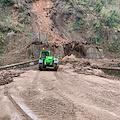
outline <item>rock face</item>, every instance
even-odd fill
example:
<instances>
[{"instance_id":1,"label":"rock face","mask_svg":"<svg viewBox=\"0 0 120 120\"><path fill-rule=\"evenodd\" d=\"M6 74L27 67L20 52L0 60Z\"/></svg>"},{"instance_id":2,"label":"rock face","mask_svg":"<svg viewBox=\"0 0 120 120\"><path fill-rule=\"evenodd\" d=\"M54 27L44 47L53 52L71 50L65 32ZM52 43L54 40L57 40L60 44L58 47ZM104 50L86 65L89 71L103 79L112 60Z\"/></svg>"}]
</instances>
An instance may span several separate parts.
<instances>
[{"instance_id":1,"label":"rock face","mask_svg":"<svg viewBox=\"0 0 120 120\"><path fill-rule=\"evenodd\" d=\"M102 49L98 49L94 47L90 47L90 49L89 47L86 54L86 58L91 59L99 59L104 58L103 50Z\"/></svg>"}]
</instances>

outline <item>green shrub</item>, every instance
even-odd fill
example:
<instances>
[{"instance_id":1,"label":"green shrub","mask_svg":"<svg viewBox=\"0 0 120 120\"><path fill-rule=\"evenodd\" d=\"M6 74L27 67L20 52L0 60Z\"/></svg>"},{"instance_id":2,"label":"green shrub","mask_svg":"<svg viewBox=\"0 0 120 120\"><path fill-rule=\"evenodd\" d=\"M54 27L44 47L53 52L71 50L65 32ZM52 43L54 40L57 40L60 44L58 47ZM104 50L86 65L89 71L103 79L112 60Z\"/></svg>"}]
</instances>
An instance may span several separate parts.
<instances>
[{"instance_id":1,"label":"green shrub","mask_svg":"<svg viewBox=\"0 0 120 120\"><path fill-rule=\"evenodd\" d=\"M96 23L94 23L94 31L96 32L101 30L102 29L102 25L99 21Z\"/></svg>"},{"instance_id":2,"label":"green shrub","mask_svg":"<svg viewBox=\"0 0 120 120\"><path fill-rule=\"evenodd\" d=\"M5 51L5 47L7 43L5 38L3 34L1 32L0 35L0 54L3 54Z\"/></svg>"},{"instance_id":3,"label":"green shrub","mask_svg":"<svg viewBox=\"0 0 120 120\"><path fill-rule=\"evenodd\" d=\"M115 53L119 52L120 54L120 41L118 40L115 41L111 44L108 46L108 51L111 52Z\"/></svg>"},{"instance_id":4,"label":"green shrub","mask_svg":"<svg viewBox=\"0 0 120 120\"><path fill-rule=\"evenodd\" d=\"M14 3L14 1L12 0L0 0L0 5L1 3L4 7L7 6L15 4Z\"/></svg>"},{"instance_id":5,"label":"green shrub","mask_svg":"<svg viewBox=\"0 0 120 120\"><path fill-rule=\"evenodd\" d=\"M102 0L98 0L93 7L95 8L96 12L100 12L102 9L103 5L101 1Z\"/></svg>"},{"instance_id":6,"label":"green shrub","mask_svg":"<svg viewBox=\"0 0 120 120\"><path fill-rule=\"evenodd\" d=\"M84 22L82 19L76 19L76 22L72 25L70 25L67 27L68 31L72 31L81 30L83 28Z\"/></svg>"},{"instance_id":7,"label":"green shrub","mask_svg":"<svg viewBox=\"0 0 120 120\"><path fill-rule=\"evenodd\" d=\"M4 27L2 30L2 32L7 33L8 33L10 29L8 27Z\"/></svg>"},{"instance_id":8,"label":"green shrub","mask_svg":"<svg viewBox=\"0 0 120 120\"><path fill-rule=\"evenodd\" d=\"M75 3L78 5L83 5L84 6L88 4L89 2L89 0L80 0L79 2L79 0Z\"/></svg>"},{"instance_id":9,"label":"green shrub","mask_svg":"<svg viewBox=\"0 0 120 120\"><path fill-rule=\"evenodd\" d=\"M116 9L113 9L112 6L111 7L107 7L107 8L104 7L101 12L101 18L102 22L104 22L106 26L118 28L116 27L118 26L120 22L120 18L119 14Z\"/></svg>"}]
</instances>

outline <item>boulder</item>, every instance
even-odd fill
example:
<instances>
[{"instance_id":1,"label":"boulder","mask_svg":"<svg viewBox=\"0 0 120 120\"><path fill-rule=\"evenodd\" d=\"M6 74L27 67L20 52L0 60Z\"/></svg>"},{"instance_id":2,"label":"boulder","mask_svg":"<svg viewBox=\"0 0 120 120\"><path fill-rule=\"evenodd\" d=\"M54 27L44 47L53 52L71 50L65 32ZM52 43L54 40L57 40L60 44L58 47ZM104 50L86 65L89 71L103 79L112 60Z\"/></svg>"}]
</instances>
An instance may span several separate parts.
<instances>
[{"instance_id":1,"label":"boulder","mask_svg":"<svg viewBox=\"0 0 120 120\"><path fill-rule=\"evenodd\" d=\"M100 59L104 58L103 50L102 49L98 49L95 47L91 47L89 48L88 49L86 54L86 58L91 59Z\"/></svg>"}]
</instances>

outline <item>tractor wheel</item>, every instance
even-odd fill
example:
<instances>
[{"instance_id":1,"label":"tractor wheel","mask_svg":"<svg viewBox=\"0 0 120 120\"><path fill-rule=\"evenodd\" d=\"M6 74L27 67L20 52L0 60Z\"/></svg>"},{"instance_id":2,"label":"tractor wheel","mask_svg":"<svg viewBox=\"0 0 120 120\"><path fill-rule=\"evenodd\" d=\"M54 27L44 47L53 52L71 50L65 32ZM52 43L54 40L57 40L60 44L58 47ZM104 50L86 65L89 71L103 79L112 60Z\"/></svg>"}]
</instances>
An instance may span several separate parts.
<instances>
[{"instance_id":1,"label":"tractor wheel","mask_svg":"<svg viewBox=\"0 0 120 120\"><path fill-rule=\"evenodd\" d=\"M39 70L43 70L43 65L41 64L39 64Z\"/></svg>"},{"instance_id":2,"label":"tractor wheel","mask_svg":"<svg viewBox=\"0 0 120 120\"><path fill-rule=\"evenodd\" d=\"M46 66L44 66L42 67L46 69Z\"/></svg>"},{"instance_id":3,"label":"tractor wheel","mask_svg":"<svg viewBox=\"0 0 120 120\"><path fill-rule=\"evenodd\" d=\"M57 64L54 64L54 69L56 72L58 68Z\"/></svg>"}]
</instances>

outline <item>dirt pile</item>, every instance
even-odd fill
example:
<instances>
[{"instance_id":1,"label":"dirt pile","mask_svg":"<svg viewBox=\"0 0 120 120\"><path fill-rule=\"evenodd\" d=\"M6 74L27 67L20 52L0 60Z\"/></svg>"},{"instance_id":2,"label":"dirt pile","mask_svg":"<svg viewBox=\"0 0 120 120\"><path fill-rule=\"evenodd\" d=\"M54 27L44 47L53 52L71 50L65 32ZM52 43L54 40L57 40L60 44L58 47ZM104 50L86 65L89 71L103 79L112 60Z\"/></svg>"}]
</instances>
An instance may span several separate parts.
<instances>
[{"instance_id":1,"label":"dirt pile","mask_svg":"<svg viewBox=\"0 0 120 120\"><path fill-rule=\"evenodd\" d=\"M16 77L17 77L21 74L20 73L16 73L11 71L1 71L0 74L0 86L3 85L8 84L12 82L13 82L13 78Z\"/></svg>"},{"instance_id":2,"label":"dirt pile","mask_svg":"<svg viewBox=\"0 0 120 120\"><path fill-rule=\"evenodd\" d=\"M47 44L46 42L42 42L41 44L38 42L33 42L33 44L28 45L27 50L29 55L27 55L32 57L33 58L37 58L35 59L39 58L40 51L41 51L44 47L46 51L47 50L51 51L51 55L54 56L55 54L55 57L59 56L59 57L64 59L62 60L71 59L80 58L84 58L86 57L86 53L87 49L88 46L85 46L83 43L79 42L73 41L71 42L70 42L66 44L66 43L62 45L63 46L58 45L51 43L53 44Z\"/></svg>"},{"instance_id":3,"label":"dirt pile","mask_svg":"<svg viewBox=\"0 0 120 120\"><path fill-rule=\"evenodd\" d=\"M48 44L44 42L40 44L39 42L36 42L32 44L27 47L27 49L29 56L30 56L34 59L38 59L40 54L40 51L44 49L43 48L46 50L49 50L51 52L51 56L58 57L58 55L61 59L64 55L64 51L63 46L59 46L55 44L49 44L48 46Z\"/></svg>"},{"instance_id":4,"label":"dirt pile","mask_svg":"<svg viewBox=\"0 0 120 120\"><path fill-rule=\"evenodd\" d=\"M93 60L95 59L91 59L87 60L89 59L79 58L76 58L72 59L66 59L62 61L62 65L67 66L66 69L70 70L69 69L73 70L72 69L74 70L72 71L79 73L77 74L93 75L101 77L110 79L115 80L120 80L120 74L119 67L117 67L118 69L119 70L115 70L114 67L118 66L119 65L119 61L115 60L116 61L112 60L104 59L99 59ZM105 67L103 68L111 67L112 65L113 69L101 69L99 68L102 67L100 68Z\"/></svg>"},{"instance_id":5,"label":"dirt pile","mask_svg":"<svg viewBox=\"0 0 120 120\"><path fill-rule=\"evenodd\" d=\"M32 11L33 9L35 16L31 19L33 19L33 24L32 22L33 28L33 32L37 32L39 33L40 31L41 35L42 36L46 36L47 33L48 35L49 43L60 45L64 44L66 41L66 40L62 38L59 34L59 32L55 27L55 25L53 28L53 22L50 18L50 13L51 9L53 6L53 2L50 0L38 0L34 2L33 1L32 7Z\"/></svg>"},{"instance_id":6,"label":"dirt pile","mask_svg":"<svg viewBox=\"0 0 120 120\"><path fill-rule=\"evenodd\" d=\"M91 75L102 76L102 74L104 74L101 70L97 69L94 69L90 66L88 66L84 67L84 63L83 62L83 67L80 63L79 66L75 68L75 72L79 73L80 74Z\"/></svg>"},{"instance_id":7,"label":"dirt pile","mask_svg":"<svg viewBox=\"0 0 120 120\"><path fill-rule=\"evenodd\" d=\"M64 45L64 53L66 57L66 55L71 56L69 55L73 54L78 58L79 57L80 58L84 58L86 55L86 50L85 45L79 42L73 41L74 42L70 42Z\"/></svg>"},{"instance_id":8,"label":"dirt pile","mask_svg":"<svg viewBox=\"0 0 120 120\"><path fill-rule=\"evenodd\" d=\"M75 59L75 55L71 54L69 57L68 55L63 58L62 60L73 59Z\"/></svg>"},{"instance_id":9,"label":"dirt pile","mask_svg":"<svg viewBox=\"0 0 120 120\"><path fill-rule=\"evenodd\" d=\"M64 60L62 64L68 66L69 68L67 69L74 69L74 72L76 72L80 74L91 75L101 76L104 77L105 75L105 73L101 70L97 68L99 67L95 64L94 63L93 65L94 61L85 60L84 58L80 58L72 60L70 59Z\"/></svg>"}]
</instances>

